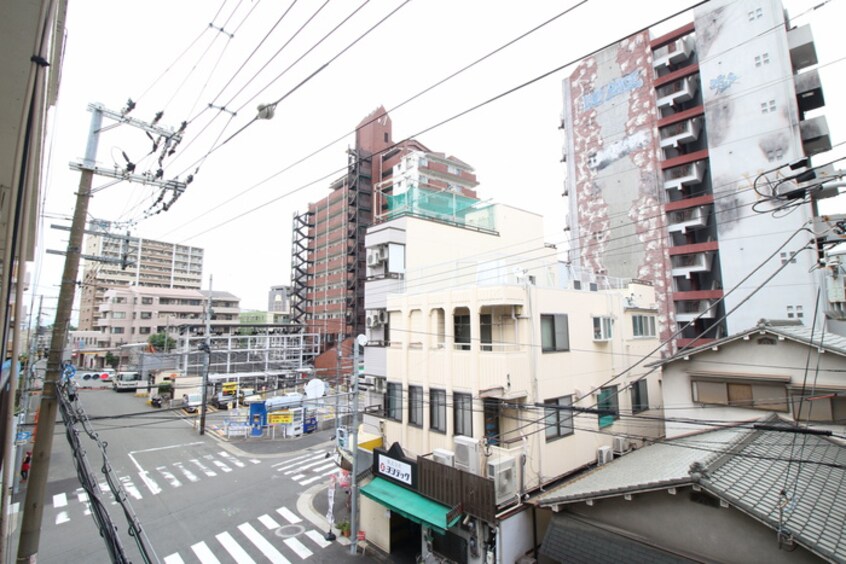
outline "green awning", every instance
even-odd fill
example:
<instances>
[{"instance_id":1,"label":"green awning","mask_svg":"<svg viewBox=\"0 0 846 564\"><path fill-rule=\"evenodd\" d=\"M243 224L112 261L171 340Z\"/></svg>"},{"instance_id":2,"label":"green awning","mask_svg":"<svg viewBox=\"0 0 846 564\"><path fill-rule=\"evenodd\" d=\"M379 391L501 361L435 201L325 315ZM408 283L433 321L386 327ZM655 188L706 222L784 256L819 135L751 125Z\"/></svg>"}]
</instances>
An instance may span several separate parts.
<instances>
[{"instance_id":1,"label":"green awning","mask_svg":"<svg viewBox=\"0 0 846 564\"><path fill-rule=\"evenodd\" d=\"M458 522L460 515L455 516L451 522L447 523L447 515L451 509L415 492L397 485L380 477L375 477L372 481L361 488L360 492L367 497L412 521L431 528L441 534Z\"/></svg>"}]
</instances>

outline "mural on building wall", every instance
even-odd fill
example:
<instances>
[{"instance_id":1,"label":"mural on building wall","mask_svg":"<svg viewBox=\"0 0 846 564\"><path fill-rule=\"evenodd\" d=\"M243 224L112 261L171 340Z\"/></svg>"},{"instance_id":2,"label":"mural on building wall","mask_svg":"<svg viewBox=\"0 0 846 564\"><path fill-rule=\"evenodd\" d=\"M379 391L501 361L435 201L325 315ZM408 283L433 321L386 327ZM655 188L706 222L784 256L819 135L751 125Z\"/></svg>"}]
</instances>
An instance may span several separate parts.
<instances>
[{"instance_id":1,"label":"mural on building wall","mask_svg":"<svg viewBox=\"0 0 846 564\"><path fill-rule=\"evenodd\" d=\"M671 266L666 250L668 244L665 217L662 206L663 188L659 163L660 151L656 122L658 114L652 80L652 53L648 33L641 33L621 42L618 46L596 56L585 59L575 70L569 80L571 106L569 111L574 152L568 165L574 167L580 238L578 251L583 269L602 274L647 280L654 284L660 312L660 337L668 339L674 329Z\"/></svg>"}]
</instances>

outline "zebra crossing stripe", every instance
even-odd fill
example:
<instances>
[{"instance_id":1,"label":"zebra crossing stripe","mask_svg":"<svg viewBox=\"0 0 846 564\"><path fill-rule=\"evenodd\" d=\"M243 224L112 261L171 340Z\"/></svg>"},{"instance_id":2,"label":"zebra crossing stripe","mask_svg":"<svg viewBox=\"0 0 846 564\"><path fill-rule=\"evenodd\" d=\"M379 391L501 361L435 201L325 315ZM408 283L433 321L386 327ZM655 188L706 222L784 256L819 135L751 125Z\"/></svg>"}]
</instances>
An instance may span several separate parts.
<instances>
[{"instance_id":1,"label":"zebra crossing stripe","mask_svg":"<svg viewBox=\"0 0 846 564\"><path fill-rule=\"evenodd\" d=\"M255 562L234 539L227 531L216 535L217 540L236 562L238 564L255 564Z\"/></svg>"},{"instance_id":2,"label":"zebra crossing stripe","mask_svg":"<svg viewBox=\"0 0 846 564\"><path fill-rule=\"evenodd\" d=\"M260 515L259 520L267 529L271 530L276 529L280 527L279 523L270 516L265 514L261 516Z\"/></svg>"},{"instance_id":3,"label":"zebra crossing stripe","mask_svg":"<svg viewBox=\"0 0 846 564\"><path fill-rule=\"evenodd\" d=\"M230 463L240 468L245 467L245 464L225 451L220 451L220 455Z\"/></svg>"},{"instance_id":4,"label":"zebra crossing stripe","mask_svg":"<svg viewBox=\"0 0 846 564\"><path fill-rule=\"evenodd\" d=\"M200 542L190 546L193 551L203 564L220 564L220 562L206 544L205 542Z\"/></svg>"},{"instance_id":5,"label":"zebra crossing stripe","mask_svg":"<svg viewBox=\"0 0 846 564\"><path fill-rule=\"evenodd\" d=\"M299 475L291 476L291 478L292 480L297 481L305 477L305 474L297 474Z\"/></svg>"},{"instance_id":6,"label":"zebra crossing stripe","mask_svg":"<svg viewBox=\"0 0 846 564\"><path fill-rule=\"evenodd\" d=\"M10 504L7 510L8 515L9 514L13 514L18 512L20 507L20 502L17 502Z\"/></svg>"},{"instance_id":7,"label":"zebra crossing stripe","mask_svg":"<svg viewBox=\"0 0 846 564\"><path fill-rule=\"evenodd\" d=\"M59 508L67 506L67 494L63 493L53 495L53 504L54 508Z\"/></svg>"},{"instance_id":8,"label":"zebra crossing stripe","mask_svg":"<svg viewBox=\"0 0 846 564\"><path fill-rule=\"evenodd\" d=\"M55 525L59 525L70 521L70 518L67 512L68 511L60 511L57 515L55 521Z\"/></svg>"},{"instance_id":9,"label":"zebra crossing stripe","mask_svg":"<svg viewBox=\"0 0 846 564\"><path fill-rule=\"evenodd\" d=\"M232 469L222 462L217 460L213 460L212 462L225 473L231 472L233 470Z\"/></svg>"},{"instance_id":10,"label":"zebra crossing stripe","mask_svg":"<svg viewBox=\"0 0 846 564\"><path fill-rule=\"evenodd\" d=\"M306 485L316 481L330 474L337 472L337 469L333 469L308 479L299 482L300 485Z\"/></svg>"},{"instance_id":11,"label":"zebra crossing stripe","mask_svg":"<svg viewBox=\"0 0 846 564\"><path fill-rule=\"evenodd\" d=\"M290 470L286 471L285 474L290 474L316 466L323 464L325 461L325 456L321 456L320 460L310 462L307 464L301 465L297 465L297 468Z\"/></svg>"},{"instance_id":12,"label":"zebra crossing stripe","mask_svg":"<svg viewBox=\"0 0 846 564\"><path fill-rule=\"evenodd\" d=\"M295 457L273 464L271 467L275 468L278 466L289 464L295 461L303 459L312 457L312 454L305 454L307 455L302 455Z\"/></svg>"},{"instance_id":13,"label":"zebra crossing stripe","mask_svg":"<svg viewBox=\"0 0 846 564\"><path fill-rule=\"evenodd\" d=\"M291 524L295 524L301 522L302 520L300 517L285 507L281 507L275 510L286 520Z\"/></svg>"},{"instance_id":14,"label":"zebra crossing stripe","mask_svg":"<svg viewBox=\"0 0 846 564\"><path fill-rule=\"evenodd\" d=\"M202 462L197 459L191 459L190 461L198 467L205 475L209 477L214 477L218 475L212 470L205 466Z\"/></svg>"},{"instance_id":15,"label":"zebra crossing stripe","mask_svg":"<svg viewBox=\"0 0 846 564\"><path fill-rule=\"evenodd\" d=\"M248 523L243 523L237 527L273 564L290 564L290 561L285 558L282 554L254 528Z\"/></svg>"},{"instance_id":16,"label":"zebra crossing stripe","mask_svg":"<svg viewBox=\"0 0 846 564\"><path fill-rule=\"evenodd\" d=\"M325 540L324 536L318 532L314 530L308 530L305 534L314 542L321 548L325 548L333 544L329 541Z\"/></svg>"},{"instance_id":17,"label":"zebra crossing stripe","mask_svg":"<svg viewBox=\"0 0 846 564\"><path fill-rule=\"evenodd\" d=\"M181 462L177 462L179 463L174 463L174 466L178 468L189 481L194 482L198 482L199 478L192 472L189 469L185 468Z\"/></svg>"},{"instance_id":18,"label":"zebra crossing stripe","mask_svg":"<svg viewBox=\"0 0 846 564\"><path fill-rule=\"evenodd\" d=\"M164 558L164 564L184 564L183 560L178 553L174 553Z\"/></svg>"},{"instance_id":19,"label":"zebra crossing stripe","mask_svg":"<svg viewBox=\"0 0 846 564\"><path fill-rule=\"evenodd\" d=\"M161 493L162 489L158 485L149 475L149 472L145 471L138 472L138 474L142 481L147 487L150 491L152 495L156 495Z\"/></svg>"},{"instance_id":20,"label":"zebra crossing stripe","mask_svg":"<svg viewBox=\"0 0 846 564\"><path fill-rule=\"evenodd\" d=\"M291 537L284 540L283 542L290 548L296 552L298 556L302 559L306 559L313 554L306 546L295 537Z\"/></svg>"},{"instance_id":21,"label":"zebra crossing stripe","mask_svg":"<svg viewBox=\"0 0 846 564\"><path fill-rule=\"evenodd\" d=\"M337 468L337 464L333 461L325 465L316 467L317 468L312 468L313 473L314 472L319 472L327 469L332 467Z\"/></svg>"},{"instance_id":22,"label":"zebra crossing stripe","mask_svg":"<svg viewBox=\"0 0 846 564\"><path fill-rule=\"evenodd\" d=\"M292 462L293 460L297 460L296 463L276 468L277 471L284 471L289 470L293 468L303 468L302 464L319 459L325 459L326 457L325 453L319 453L315 455L307 455L304 457L298 457L298 459L292 459L284 462ZM291 473L290 471L285 473Z\"/></svg>"},{"instance_id":23,"label":"zebra crossing stripe","mask_svg":"<svg viewBox=\"0 0 846 564\"><path fill-rule=\"evenodd\" d=\"M164 466L160 466L156 468L160 473L164 477L171 487L176 488L180 487L182 485L178 478Z\"/></svg>"},{"instance_id":24,"label":"zebra crossing stripe","mask_svg":"<svg viewBox=\"0 0 846 564\"><path fill-rule=\"evenodd\" d=\"M85 508L84 513L85 516L91 515L90 504L89 500L88 495L81 487L76 490L77 498L79 502L84 504Z\"/></svg>"},{"instance_id":25,"label":"zebra crossing stripe","mask_svg":"<svg viewBox=\"0 0 846 564\"><path fill-rule=\"evenodd\" d=\"M140 492L134 484L129 477L123 477L119 479L122 483L124 489L133 497L138 500L142 499L142 496Z\"/></svg>"}]
</instances>

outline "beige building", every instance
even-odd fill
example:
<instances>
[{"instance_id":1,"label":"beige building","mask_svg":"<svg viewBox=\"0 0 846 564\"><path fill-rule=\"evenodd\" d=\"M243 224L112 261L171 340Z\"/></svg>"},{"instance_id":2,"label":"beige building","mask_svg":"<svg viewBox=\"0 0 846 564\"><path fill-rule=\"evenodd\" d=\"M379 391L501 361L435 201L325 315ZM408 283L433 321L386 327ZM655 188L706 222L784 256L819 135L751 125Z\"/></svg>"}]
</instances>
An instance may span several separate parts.
<instances>
[{"instance_id":1,"label":"beige building","mask_svg":"<svg viewBox=\"0 0 846 564\"><path fill-rule=\"evenodd\" d=\"M378 421L367 421L382 430L386 445L399 444L408 457L389 464L414 466L416 457L434 460L470 475L493 479L491 517L481 518L481 512L465 511L458 523L433 523L395 506L378 492L391 479L380 473L363 490L361 525L371 541L390 553L401 549L404 542L390 536L410 523L418 523L422 540L416 552L432 550L455 559L453 548L496 538L484 551L470 550L466 562L481 562L492 553L498 562L513 562L532 547L532 518L525 501L544 486L641 443L642 439L664 434L658 419L640 419L633 414L661 414L661 393L658 373L643 366L660 344L656 336L657 301L651 284L578 273L556 259L557 250L543 243L542 217L508 206L479 203L447 218L440 214L425 215L426 194L421 194L413 215L396 212L393 219L370 228L366 238L368 274L365 296L369 342L364 351L366 385L371 388L370 406L384 393L384 405ZM476 501L468 497L439 500L447 509L471 507ZM439 494L419 484L419 497L430 501Z\"/></svg>"},{"instance_id":2,"label":"beige building","mask_svg":"<svg viewBox=\"0 0 846 564\"><path fill-rule=\"evenodd\" d=\"M176 339L180 334L202 331L204 327L204 312L208 298L211 294L212 314L210 324L214 333L216 328L230 327L239 324L240 299L227 292L180 289L133 287L115 288L106 291L98 310L98 326L104 337L102 341L110 348L124 344L146 342L150 335L163 332Z\"/></svg>"},{"instance_id":3,"label":"beige building","mask_svg":"<svg viewBox=\"0 0 846 564\"><path fill-rule=\"evenodd\" d=\"M100 305L104 302L106 290L130 286L200 290L202 285L203 249L199 248L139 238L105 234L112 228L109 222L98 221L89 223L89 230L105 233L102 235L87 235L85 243L85 254L92 257L102 257L105 261L86 259L83 268L83 282L80 301L79 330L95 330L99 327Z\"/></svg>"}]
</instances>

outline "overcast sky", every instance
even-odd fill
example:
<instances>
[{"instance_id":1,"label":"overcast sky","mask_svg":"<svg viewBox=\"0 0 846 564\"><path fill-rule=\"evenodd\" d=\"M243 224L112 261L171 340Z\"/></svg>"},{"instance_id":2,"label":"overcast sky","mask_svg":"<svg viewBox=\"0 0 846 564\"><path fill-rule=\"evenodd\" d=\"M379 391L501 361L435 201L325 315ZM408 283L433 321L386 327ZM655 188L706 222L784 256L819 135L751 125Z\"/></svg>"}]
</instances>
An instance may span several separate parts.
<instances>
[{"instance_id":1,"label":"overcast sky","mask_svg":"<svg viewBox=\"0 0 846 564\"><path fill-rule=\"evenodd\" d=\"M119 111L130 97L138 104L131 115L146 122L163 109L161 124L175 128L183 121L190 121L182 145L165 162L164 179L195 175L185 194L169 210L128 227L135 236L201 247L205 250L203 287L229 291L241 298L242 309L265 309L269 286L289 283L292 215L327 194L330 180L341 175L356 124L381 104L390 110L456 71L566 10L578 2L519 2L499 0L374 0L367 2L298 1L276 25L292 0L184 0L172 1L87 0L69 3L66 50L59 102L52 121L42 249L65 250L68 233L49 228L53 224L69 225L79 175L67 166L83 155L90 119L87 104L97 102ZM479 196L539 213L545 217L547 241L565 248L562 150L563 138L557 127L562 107L561 82L571 71L565 68L437 128L430 127L651 24L695 2L664 1L591 0L460 75L391 112L395 140L414 136L431 149L453 155L476 168ZM835 108L844 98L842 24L846 19L846 1L835 0L794 21L813 24L833 144L846 137L846 121ZM141 218L160 193L156 188L96 178L89 216L116 222ZM140 131L124 126L101 133L97 160L103 167L125 166L124 151L139 171L157 169L150 142ZM45 254L35 267L34 292L56 297L64 258ZM254 117L256 105L282 99L271 121L257 121L236 133ZM395 13L288 96L294 88L396 8ZM821 0L792 0L784 3L791 17L803 13ZM294 62L362 4L361 10L298 62ZM45 323L53 321L55 299L45 299ZM692 20L690 13L661 27L665 31Z\"/></svg>"}]
</instances>

